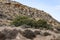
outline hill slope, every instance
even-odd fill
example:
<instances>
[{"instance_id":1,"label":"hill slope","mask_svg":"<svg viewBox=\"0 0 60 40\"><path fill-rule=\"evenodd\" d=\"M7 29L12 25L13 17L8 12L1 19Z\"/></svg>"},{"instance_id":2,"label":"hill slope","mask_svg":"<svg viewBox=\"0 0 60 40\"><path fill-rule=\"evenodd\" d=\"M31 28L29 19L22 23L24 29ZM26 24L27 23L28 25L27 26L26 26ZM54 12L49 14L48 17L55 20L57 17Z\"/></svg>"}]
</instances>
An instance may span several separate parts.
<instances>
[{"instance_id":1,"label":"hill slope","mask_svg":"<svg viewBox=\"0 0 60 40\"><path fill-rule=\"evenodd\" d=\"M7 0L0 0L0 26L6 25L10 25L10 23L16 15L25 15L29 17L33 18L37 20L42 19L46 20L48 23L56 27L59 26L60 26L60 23L47 13L42 10L40 10L33 8L27 6L22 4L15 1Z\"/></svg>"},{"instance_id":2,"label":"hill slope","mask_svg":"<svg viewBox=\"0 0 60 40\"><path fill-rule=\"evenodd\" d=\"M0 40L60 40L60 28L59 27L60 27L60 23L47 13L41 10L38 10L39 9L32 8L22 4L15 1L11 1L11 0L0 0ZM43 19L46 20L48 22L48 24L51 24L53 27L58 27L58 28L54 28L52 30L51 29L41 29L39 28L39 29L35 29L35 28L26 28L25 26L19 26L19 27L15 27L15 26L14 27L10 25L10 22L12 22L13 19L14 19L17 15L22 15L23 16L24 15L24 17L27 16L28 18L31 18L36 20ZM44 24L47 24L44 22ZM48 27L51 27L48 25ZM19 25L21 25L19 24ZM23 18L22 18L23 19ZM29 19L30 20L30 19ZM26 21L26 20L25 21ZM30 21L31 22L31 21ZM34 21L35 22L35 21ZM40 25L40 24L39 24ZM29 27L29 26L28 27ZM40 27L40 26L39 26ZM45 26L44 27L45 27Z\"/></svg>"}]
</instances>

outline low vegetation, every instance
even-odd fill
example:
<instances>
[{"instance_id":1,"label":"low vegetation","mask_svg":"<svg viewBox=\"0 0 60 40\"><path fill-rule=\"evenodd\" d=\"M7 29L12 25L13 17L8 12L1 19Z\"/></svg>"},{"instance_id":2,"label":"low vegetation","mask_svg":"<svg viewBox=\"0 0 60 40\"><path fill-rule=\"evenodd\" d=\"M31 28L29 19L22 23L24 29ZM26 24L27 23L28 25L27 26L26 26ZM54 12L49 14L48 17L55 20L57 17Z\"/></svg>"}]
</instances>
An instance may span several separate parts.
<instances>
[{"instance_id":1,"label":"low vegetation","mask_svg":"<svg viewBox=\"0 0 60 40\"><path fill-rule=\"evenodd\" d=\"M29 39L32 39L36 37L36 35L33 31L29 30L25 30L23 33L23 36Z\"/></svg>"},{"instance_id":2,"label":"low vegetation","mask_svg":"<svg viewBox=\"0 0 60 40\"><path fill-rule=\"evenodd\" d=\"M31 18L29 18L25 16L17 16L12 22L11 24L16 26L17 27L25 24L32 27L37 28L41 28L39 27L50 29L51 27L50 28L48 23L47 25L47 21L43 20L39 20L37 21Z\"/></svg>"},{"instance_id":3,"label":"low vegetation","mask_svg":"<svg viewBox=\"0 0 60 40\"><path fill-rule=\"evenodd\" d=\"M46 32L45 31L44 36L48 36L52 34L48 33L50 32Z\"/></svg>"}]
</instances>

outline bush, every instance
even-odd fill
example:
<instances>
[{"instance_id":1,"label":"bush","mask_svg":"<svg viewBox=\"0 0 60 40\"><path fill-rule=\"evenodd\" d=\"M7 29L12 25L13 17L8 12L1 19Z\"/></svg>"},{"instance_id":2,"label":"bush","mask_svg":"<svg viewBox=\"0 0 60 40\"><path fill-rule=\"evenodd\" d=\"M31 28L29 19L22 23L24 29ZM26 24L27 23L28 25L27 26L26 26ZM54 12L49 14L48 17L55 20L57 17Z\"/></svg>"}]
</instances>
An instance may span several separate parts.
<instances>
[{"instance_id":1,"label":"bush","mask_svg":"<svg viewBox=\"0 0 60 40\"><path fill-rule=\"evenodd\" d=\"M38 19L37 24L38 27L42 27L46 28L47 24L48 23L44 20L39 20Z\"/></svg>"},{"instance_id":2,"label":"bush","mask_svg":"<svg viewBox=\"0 0 60 40\"><path fill-rule=\"evenodd\" d=\"M36 31L33 32L37 35L41 35L40 34L41 31L34 30Z\"/></svg>"},{"instance_id":3,"label":"bush","mask_svg":"<svg viewBox=\"0 0 60 40\"><path fill-rule=\"evenodd\" d=\"M25 16L18 16L14 19L13 20L11 24L17 26L23 25L23 24L27 23L27 20L25 20L29 18Z\"/></svg>"},{"instance_id":4,"label":"bush","mask_svg":"<svg viewBox=\"0 0 60 40\"><path fill-rule=\"evenodd\" d=\"M52 35L50 33L46 32L45 31L44 36Z\"/></svg>"},{"instance_id":5,"label":"bush","mask_svg":"<svg viewBox=\"0 0 60 40\"><path fill-rule=\"evenodd\" d=\"M48 27L49 25L48 26L47 21L43 20L39 20L37 21L33 19L29 18L25 16L17 16L12 22L11 24L16 26L20 26L25 24L32 27L36 28L40 28L40 27L49 29L50 28L52 27Z\"/></svg>"},{"instance_id":6,"label":"bush","mask_svg":"<svg viewBox=\"0 0 60 40\"><path fill-rule=\"evenodd\" d=\"M0 39L4 39L5 38L5 34L0 31Z\"/></svg>"},{"instance_id":7,"label":"bush","mask_svg":"<svg viewBox=\"0 0 60 40\"><path fill-rule=\"evenodd\" d=\"M41 27L41 28L52 29L52 25L48 24L47 21L43 20L38 20L37 23L38 28Z\"/></svg>"},{"instance_id":8,"label":"bush","mask_svg":"<svg viewBox=\"0 0 60 40\"><path fill-rule=\"evenodd\" d=\"M23 36L29 39L32 39L36 37L35 33L33 31L29 30L26 30L23 32Z\"/></svg>"},{"instance_id":9,"label":"bush","mask_svg":"<svg viewBox=\"0 0 60 40\"><path fill-rule=\"evenodd\" d=\"M17 16L12 22L11 24L16 26L20 26L25 24L31 26L36 25L34 23L35 21L34 20L29 18L25 16Z\"/></svg>"},{"instance_id":10,"label":"bush","mask_svg":"<svg viewBox=\"0 0 60 40\"><path fill-rule=\"evenodd\" d=\"M12 30L8 29L4 29L3 31L2 29L2 32L5 36L5 38L12 39L16 38L17 34L18 34L18 30L14 29Z\"/></svg>"}]
</instances>

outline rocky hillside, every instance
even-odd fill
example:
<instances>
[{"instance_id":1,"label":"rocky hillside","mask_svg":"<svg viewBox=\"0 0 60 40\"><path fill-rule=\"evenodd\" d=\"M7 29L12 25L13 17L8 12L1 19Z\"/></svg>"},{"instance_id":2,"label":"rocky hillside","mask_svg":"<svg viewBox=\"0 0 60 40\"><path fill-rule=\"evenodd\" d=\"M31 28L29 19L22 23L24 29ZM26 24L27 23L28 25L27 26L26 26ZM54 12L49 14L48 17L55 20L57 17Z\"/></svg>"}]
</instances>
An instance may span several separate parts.
<instances>
[{"instance_id":1,"label":"rocky hillside","mask_svg":"<svg viewBox=\"0 0 60 40\"><path fill-rule=\"evenodd\" d=\"M47 13L42 10L40 10L33 8L27 6L22 4L15 1L7 0L0 0L0 26L6 25L4 26L9 25L10 25L10 23L13 19L13 17L14 19L16 15L24 15L32 18L37 20L42 19L46 20L48 23L56 27L59 26L60 26L60 23Z\"/></svg>"},{"instance_id":2,"label":"rocky hillside","mask_svg":"<svg viewBox=\"0 0 60 40\"><path fill-rule=\"evenodd\" d=\"M59 22L58 22L54 19L47 13L43 11L35 9L36 8L33 8L23 5L20 3L13 1L7 0L3 0L1 1L0 2L0 6L1 4L0 9L0 16L1 18L0 19L2 23L0 24L3 25L9 25L9 22L17 15L25 15L29 17L31 17L37 19L44 19L48 21L48 23L50 23L54 26L60 25L59 24Z\"/></svg>"},{"instance_id":3,"label":"rocky hillside","mask_svg":"<svg viewBox=\"0 0 60 40\"><path fill-rule=\"evenodd\" d=\"M43 11L43 10L39 10L35 8L32 8L22 4L15 1L12 1L12 0L0 0L0 40L60 40L60 22L59 22L53 18L51 15L48 14L49 14ZM44 20L47 21L47 23L53 26L53 29L45 29L44 28L42 29L43 28L35 29L35 28L31 28L31 25L30 28L28 28L29 26L26 25L24 26L23 24L22 26L16 27L9 24L13 21L14 18L18 15L20 16L21 15L21 16L24 16L24 17L27 16L28 18L31 18L35 20L38 21L39 19L42 19ZM57 27L57 28L54 28L54 27ZM45 24L45 22L44 23ZM19 25L21 25L19 24ZM48 26L49 27L49 25ZM29 19L30 20L30 19ZM26 21L26 20L25 20ZM30 21L31 22L31 21ZM35 22L35 21L34 21ZM40 25L40 24L39 24ZM40 26L39 26L40 27ZM44 26L45 27L45 26Z\"/></svg>"}]
</instances>

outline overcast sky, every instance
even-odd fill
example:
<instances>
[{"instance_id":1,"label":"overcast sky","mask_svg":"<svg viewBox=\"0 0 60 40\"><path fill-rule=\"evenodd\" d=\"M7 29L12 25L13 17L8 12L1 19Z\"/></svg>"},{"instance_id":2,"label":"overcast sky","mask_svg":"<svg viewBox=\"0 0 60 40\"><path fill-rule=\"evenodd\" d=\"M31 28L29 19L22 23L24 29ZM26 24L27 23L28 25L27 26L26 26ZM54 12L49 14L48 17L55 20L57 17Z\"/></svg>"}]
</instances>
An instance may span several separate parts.
<instances>
[{"instance_id":1,"label":"overcast sky","mask_svg":"<svg viewBox=\"0 0 60 40\"><path fill-rule=\"evenodd\" d=\"M36 8L40 10L43 10L51 15L52 15L52 18L53 16L56 20L60 21L60 0L14 0L17 1L25 5Z\"/></svg>"}]
</instances>

